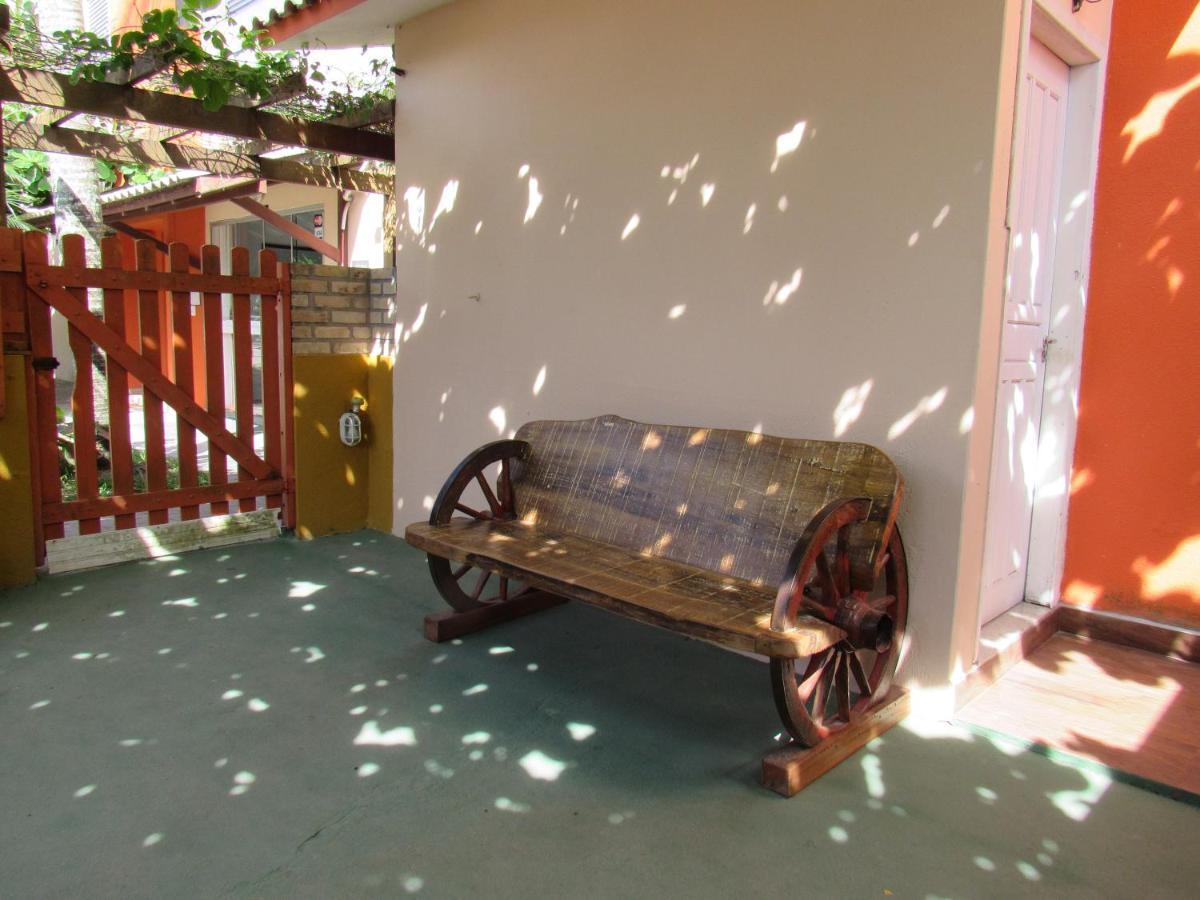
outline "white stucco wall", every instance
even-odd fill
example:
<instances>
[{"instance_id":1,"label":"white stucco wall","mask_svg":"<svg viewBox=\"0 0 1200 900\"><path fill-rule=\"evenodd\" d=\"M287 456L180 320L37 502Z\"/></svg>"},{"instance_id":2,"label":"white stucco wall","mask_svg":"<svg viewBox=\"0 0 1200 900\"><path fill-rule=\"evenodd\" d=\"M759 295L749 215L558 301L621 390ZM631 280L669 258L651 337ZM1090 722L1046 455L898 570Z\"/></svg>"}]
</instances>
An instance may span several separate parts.
<instances>
[{"instance_id":1,"label":"white stucco wall","mask_svg":"<svg viewBox=\"0 0 1200 900\"><path fill-rule=\"evenodd\" d=\"M345 257L347 265L355 267L380 268L385 266L387 259L384 234L385 196L378 194L354 192L344 213L346 220L345 242L346 247Z\"/></svg>"},{"instance_id":2,"label":"white stucco wall","mask_svg":"<svg viewBox=\"0 0 1200 900\"><path fill-rule=\"evenodd\" d=\"M855 439L879 445L898 462L910 485L902 523L910 555L912 649L904 669L911 684L938 685L970 661L956 581L983 303L989 210L994 204L998 106L1015 73L1002 77L1002 36L1012 19L1002 0L844 3L837 0L746 0L737 4L691 0L459 0L397 29L396 60L409 74L399 82L397 119L399 335L395 395L396 530L421 517L448 472L464 453L531 418L576 418L611 412L655 422L751 428L781 435Z\"/></svg>"}]
</instances>

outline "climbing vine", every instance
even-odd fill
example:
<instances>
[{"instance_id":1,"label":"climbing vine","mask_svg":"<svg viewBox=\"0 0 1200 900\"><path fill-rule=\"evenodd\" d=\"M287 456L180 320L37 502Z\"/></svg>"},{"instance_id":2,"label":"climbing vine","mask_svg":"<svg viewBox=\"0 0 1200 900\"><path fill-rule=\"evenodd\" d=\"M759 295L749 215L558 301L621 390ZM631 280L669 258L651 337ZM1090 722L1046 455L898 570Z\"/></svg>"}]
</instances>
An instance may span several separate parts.
<instances>
[{"instance_id":1,"label":"climbing vine","mask_svg":"<svg viewBox=\"0 0 1200 900\"><path fill-rule=\"evenodd\" d=\"M5 196L9 226L25 229L30 227L26 219L30 211L47 207L52 203L48 155L42 151L6 147L4 172L5 178ZM97 159L96 163L101 192L131 184L145 183L162 174L163 170L136 163L115 162ZM4 103L3 116L6 126L27 121L36 114L37 107L14 103Z\"/></svg>"},{"instance_id":2,"label":"climbing vine","mask_svg":"<svg viewBox=\"0 0 1200 900\"><path fill-rule=\"evenodd\" d=\"M234 89L254 100L266 99L287 80L306 77L319 83L325 75L309 66L308 54L265 50L262 37L225 16L205 14L219 4L219 0L184 0L179 8L154 9L144 13L139 25L106 38L87 31L61 31L53 34L65 52L72 80L104 81L111 74L132 70L138 58L148 57L156 62L179 90L190 93L211 112L227 104Z\"/></svg>"},{"instance_id":3,"label":"climbing vine","mask_svg":"<svg viewBox=\"0 0 1200 900\"><path fill-rule=\"evenodd\" d=\"M146 87L179 91L198 99L209 112L221 109L237 94L256 103L270 104L271 110L317 120L352 114L395 96L390 64L377 60L363 70L347 73L329 72L314 60L307 44L295 51L272 50L269 36L244 26L216 10L221 0L182 0L178 8L154 9L143 14L139 24L107 37L84 30L66 30L47 35L39 32L30 0L10 0L12 21L8 35L0 44L0 53L20 67L58 71L68 75L71 81L105 81L121 73L137 73L138 60L150 60L152 73L143 83ZM285 98L279 103L268 103L277 94Z\"/></svg>"},{"instance_id":4,"label":"climbing vine","mask_svg":"<svg viewBox=\"0 0 1200 900\"><path fill-rule=\"evenodd\" d=\"M65 30L48 35L40 32L31 0L9 0L11 21L8 33L0 38L0 54L13 66L64 73L73 81L106 81L125 73L138 74L139 60L150 60L140 85L150 89L174 91L197 98L208 111L218 111L237 95L279 113L314 120L356 115L396 96L390 62L379 58L350 73L328 73L312 59L307 44L297 51L271 50L269 38L216 11L221 0L182 0L178 7L146 11L138 24L107 37L84 30ZM5 152L5 181L10 222L24 228L23 215L50 202L47 158L42 151L7 148ZM148 181L162 172L144 165L97 160L102 190ZM3 104L6 123L25 122L38 112L38 107L7 103ZM93 129L118 134L132 130L128 124L89 117ZM390 129L390 121L375 127Z\"/></svg>"}]
</instances>

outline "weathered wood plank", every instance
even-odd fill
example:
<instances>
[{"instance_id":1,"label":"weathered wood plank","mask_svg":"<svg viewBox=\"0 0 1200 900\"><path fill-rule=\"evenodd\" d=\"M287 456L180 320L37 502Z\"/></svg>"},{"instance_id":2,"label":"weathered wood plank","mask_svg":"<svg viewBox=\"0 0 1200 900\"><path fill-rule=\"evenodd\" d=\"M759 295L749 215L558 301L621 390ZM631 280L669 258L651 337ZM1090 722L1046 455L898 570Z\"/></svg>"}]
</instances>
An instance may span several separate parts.
<instances>
[{"instance_id":1,"label":"weathered wood plank","mask_svg":"<svg viewBox=\"0 0 1200 900\"><path fill-rule=\"evenodd\" d=\"M154 558L190 551L271 539L279 535L278 512L274 510L261 510L253 512L228 516L208 517L185 522L177 522L47 542L47 567L52 574L98 567L131 560Z\"/></svg>"},{"instance_id":2,"label":"weathered wood plank","mask_svg":"<svg viewBox=\"0 0 1200 900\"><path fill-rule=\"evenodd\" d=\"M112 466L113 493L117 495L133 494L134 487L130 420L129 377L120 361L109 356L107 360L107 377L109 408L110 461ZM117 335L126 335L124 291L116 288L104 289L104 322ZM105 268L120 271L123 267L121 241L116 235L105 237L101 242L102 264ZM117 529L131 528L136 524L133 514L121 514L116 517Z\"/></svg>"},{"instance_id":3,"label":"weathered wood plank","mask_svg":"<svg viewBox=\"0 0 1200 900\"><path fill-rule=\"evenodd\" d=\"M98 496L98 459L96 443L96 410L94 404L92 342L75 327L69 327L69 346L75 362L75 380L71 400L76 489L78 499L87 501ZM64 261L69 265L78 266L86 265L86 251L83 237L75 233L62 236L62 252ZM100 522L93 518L82 518L79 523L80 534L91 534L100 532ZM82 288L75 288L70 290L77 302L87 306L87 291Z\"/></svg>"},{"instance_id":4,"label":"weathered wood plank","mask_svg":"<svg viewBox=\"0 0 1200 900\"><path fill-rule=\"evenodd\" d=\"M788 657L807 656L827 648L845 636L839 628L814 618L804 616L795 630L776 632L769 627L775 587L760 587L733 576L725 576L682 563L644 557L638 552L572 535L514 522L456 520L446 527L417 523L409 526L404 537L410 544L431 554L484 569L556 594L585 602L664 629L745 652Z\"/></svg>"},{"instance_id":5,"label":"weathered wood plank","mask_svg":"<svg viewBox=\"0 0 1200 900\"><path fill-rule=\"evenodd\" d=\"M200 102L192 98L124 86L85 81L72 85L67 76L52 72L24 69L0 69L0 101L13 101L90 114L259 140L387 161L394 160L394 139L389 135L287 117L253 109L225 107L216 115L204 109Z\"/></svg>"},{"instance_id":6,"label":"weathered wood plank","mask_svg":"<svg viewBox=\"0 0 1200 900\"><path fill-rule=\"evenodd\" d=\"M18 149L34 150L169 168L200 169L218 176L245 176L283 182L391 194L394 188L394 177L387 174L360 171L352 168L307 165L293 160L264 158L242 151L207 147L186 141L131 140L97 132L55 127L40 128L34 121L12 125L5 136L8 145Z\"/></svg>"},{"instance_id":7,"label":"weathered wood plank","mask_svg":"<svg viewBox=\"0 0 1200 900\"><path fill-rule=\"evenodd\" d=\"M163 352L158 290L142 289L138 293L139 324L141 352L150 381L136 372L143 385L142 398L144 425L146 469L145 483L148 492L156 493L165 492L167 488L167 473L163 398L149 387L155 379L166 381L164 373L166 359ZM146 241L136 241L135 246L135 264L140 272L157 272L157 260L153 245ZM167 508L150 510L150 524L165 524L168 520ZM79 326L88 318L86 310L78 309ZM47 287L43 296L50 293L53 287ZM27 277L37 277L30 271ZM60 311L67 315L66 310L60 307ZM124 344L124 335L119 340ZM46 297L53 303L52 297Z\"/></svg>"},{"instance_id":8,"label":"weathered wood plank","mask_svg":"<svg viewBox=\"0 0 1200 900\"><path fill-rule=\"evenodd\" d=\"M612 416L572 422L530 422L515 435L531 445L531 453L517 468L516 491L519 517L538 525L727 574L774 588L782 575L785 561L814 515L832 500L848 497L869 497L873 503L868 520L852 532L851 555L857 581L874 583L879 548L886 545L904 487L896 466L879 450L864 444L779 438L751 432L642 424Z\"/></svg>"},{"instance_id":9,"label":"weathered wood plank","mask_svg":"<svg viewBox=\"0 0 1200 900\"><path fill-rule=\"evenodd\" d=\"M284 337L279 326L279 309L280 299L278 295L264 295L261 299L261 314L262 394L264 433L264 459L276 473L282 473L282 433L281 378L282 371L281 348ZM277 258L271 250L261 250L259 256L259 272L276 272ZM282 507L282 496L277 494L267 497L267 507L272 508Z\"/></svg>"},{"instance_id":10,"label":"weathered wood plank","mask_svg":"<svg viewBox=\"0 0 1200 900\"><path fill-rule=\"evenodd\" d=\"M50 307L32 291L26 293L33 364L36 413L32 418L35 453L38 457L39 486L38 495L42 503L60 502L62 498L57 445L55 382ZM47 236L41 233L25 232L23 236L23 250L26 261L42 263L48 262ZM44 539L62 538L64 531L62 523L49 523L44 520Z\"/></svg>"},{"instance_id":11,"label":"weathered wood plank","mask_svg":"<svg viewBox=\"0 0 1200 900\"><path fill-rule=\"evenodd\" d=\"M232 315L234 330L233 346L234 354L234 377L237 437L245 445L252 448L254 437L252 347L250 297L243 293L236 293L232 299ZM231 260L233 274L246 277L249 272L249 251L243 247L236 247L232 249ZM247 512L255 509L255 500L251 497L244 497L239 504L240 511ZM251 480L256 474L243 465L239 465L238 481Z\"/></svg>"},{"instance_id":12,"label":"weathered wood plank","mask_svg":"<svg viewBox=\"0 0 1200 900\"><path fill-rule=\"evenodd\" d=\"M206 398L210 415L222 423L226 422L222 301L221 293L209 290L202 295L206 383ZM210 441L209 452L209 476L211 486L223 486L228 482L227 457L223 450ZM207 275L220 275L220 249L213 245L205 245L201 250L202 271ZM214 501L211 508L214 514L229 513L228 501Z\"/></svg>"},{"instance_id":13,"label":"weathered wood plank","mask_svg":"<svg viewBox=\"0 0 1200 900\"><path fill-rule=\"evenodd\" d=\"M86 268L79 266L54 266L31 264L27 267L26 280L38 286L43 283L71 287L118 288L128 289L195 292L214 291L227 293L274 294L279 290L280 282L276 277L257 277L206 273L166 272L151 270L126 271Z\"/></svg>"},{"instance_id":14,"label":"weathered wood plank","mask_svg":"<svg viewBox=\"0 0 1200 900\"><path fill-rule=\"evenodd\" d=\"M190 398L195 399L191 296L189 292L174 290L171 294L171 314L175 375L175 384ZM184 489L198 486L197 436L195 427L184 416L177 416L177 448L179 463L179 487ZM184 243L171 243L169 250L169 265L174 273L187 273L190 264L188 248ZM200 517L197 504L182 504L181 516L185 521Z\"/></svg>"},{"instance_id":15,"label":"weathered wood plank","mask_svg":"<svg viewBox=\"0 0 1200 900\"><path fill-rule=\"evenodd\" d=\"M221 484L102 497L87 501L53 502L44 505L44 519L49 524L67 521L83 516L96 517L129 515L177 506L207 503L213 504L278 493L283 490L284 482L280 479L237 481L230 484Z\"/></svg>"},{"instance_id":16,"label":"weathered wood plank","mask_svg":"<svg viewBox=\"0 0 1200 900\"><path fill-rule=\"evenodd\" d=\"M870 741L900 722L910 713L910 694L898 688L893 688L880 704L866 711L856 720L814 748L806 748L790 745L769 752L762 761L762 784L785 797L791 797L862 748Z\"/></svg>"},{"instance_id":17,"label":"weathered wood plank","mask_svg":"<svg viewBox=\"0 0 1200 900\"><path fill-rule=\"evenodd\" d=\"M441 643L565 603L565 598L542 591L534 590L513 598L503 603L491 604L465 612L448 611L426 615L424 621L424 634L427 639L436 643Z\"/></svg>"}]
</instances>

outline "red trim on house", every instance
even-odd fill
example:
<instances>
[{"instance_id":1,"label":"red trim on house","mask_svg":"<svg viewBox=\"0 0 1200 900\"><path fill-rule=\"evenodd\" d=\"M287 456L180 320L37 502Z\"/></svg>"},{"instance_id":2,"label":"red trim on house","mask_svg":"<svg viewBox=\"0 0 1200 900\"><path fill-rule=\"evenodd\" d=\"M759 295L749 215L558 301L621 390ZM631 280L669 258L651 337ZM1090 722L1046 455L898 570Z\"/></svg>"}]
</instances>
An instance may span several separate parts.
<instances>
[{"instance_id":1,"label":"red trim on house","mask_svg":"<svg viewBox=\"0 0 1200 900\"><path fill-rule=\"evenodd\" d=\"M257 21L277 44L285 41L364 2L364 0L302 0L302 6L291 2L286 5L283 13L272 12L266 23Z\"/></svg>"}]
</instances>

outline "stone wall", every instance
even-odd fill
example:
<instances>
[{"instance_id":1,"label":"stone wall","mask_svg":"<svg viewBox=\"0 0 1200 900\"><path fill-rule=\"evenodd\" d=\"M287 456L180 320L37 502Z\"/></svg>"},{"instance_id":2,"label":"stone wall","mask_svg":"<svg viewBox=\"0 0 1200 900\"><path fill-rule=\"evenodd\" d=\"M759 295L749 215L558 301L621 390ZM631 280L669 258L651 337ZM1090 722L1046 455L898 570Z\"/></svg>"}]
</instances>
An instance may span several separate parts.
<instances>
[{"instance_id":1,"label":"stone wall","mask_svg":"<svg viewBox=\"0 0 1200 900\"><path fill-rule=\"evenodd\" d=\"M395 279L394 269L374 269L298 264L292 266L292 340L294 353L323 355L340 354L390 354L393 342Z\"/></svg>"}]
</instances>

